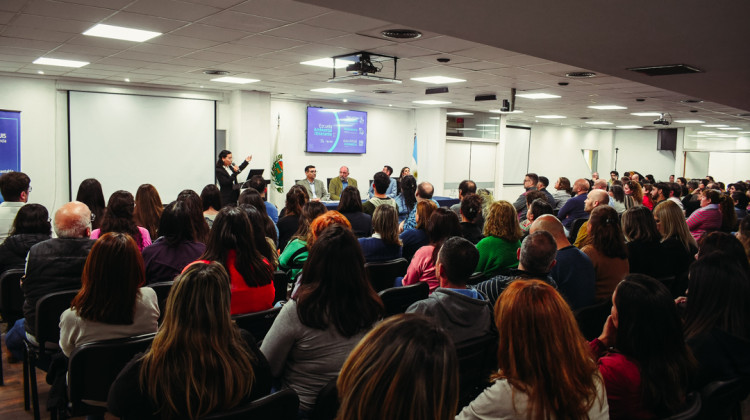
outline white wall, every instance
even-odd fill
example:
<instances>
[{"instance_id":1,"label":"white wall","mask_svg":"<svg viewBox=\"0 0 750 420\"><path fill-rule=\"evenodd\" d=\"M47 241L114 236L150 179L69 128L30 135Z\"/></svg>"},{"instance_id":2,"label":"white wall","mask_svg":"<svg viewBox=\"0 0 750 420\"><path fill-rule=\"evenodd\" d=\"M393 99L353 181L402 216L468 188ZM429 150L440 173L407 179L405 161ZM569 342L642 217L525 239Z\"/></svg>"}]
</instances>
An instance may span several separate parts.
<instances>
[{"instance_id":1,"label":"white wall","mask_svg":"<svg viewBox=\"0 0 750 420\"><path fill-rule=\"evenodd\" d=\"M677 175L675 171L676 163L676 152L670 151L657 151L657 130L617 130L615 136L615 147L619 149L617 168L621 174L625 171L635 170L644 175L652 174L657 181L667 181L669 176L673 174Z\"/></svg>"},{"instance_id":2,"label":"white wall","mask_svg":"<svg viewBox=\"0 0 750 420\"><path fill-rule=\"evenodd\" d=\"M715 180L724 182L726 184L732 183L739 180L745 180L750 179L750 154L746 153L734 153L712 152L709 157L707 174L713 176Z\"/></svg>"}]
</instances>

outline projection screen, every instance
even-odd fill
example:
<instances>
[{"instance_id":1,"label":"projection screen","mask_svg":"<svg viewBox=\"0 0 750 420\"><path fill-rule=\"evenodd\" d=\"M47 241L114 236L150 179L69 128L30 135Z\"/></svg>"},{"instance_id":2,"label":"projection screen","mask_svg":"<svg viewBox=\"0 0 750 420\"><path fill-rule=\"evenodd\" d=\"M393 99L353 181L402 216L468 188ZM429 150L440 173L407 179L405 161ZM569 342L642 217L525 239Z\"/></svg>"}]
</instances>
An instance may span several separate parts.
<instances>
[{"instance_id":1,"label":"projection screen","mask_svg":"<svg viewBox=\"0 0 750 420\"><path fill-rule=\"evenodd\" d=\"M68 95L70 187L71 198L75 199L80 182L87 178L96 178L101 182L106 202L111 193L117 190L128 190L134 195L141 184L150 183L156 187L164 204L172 202L183 189L192 189L199 193L205 185L214 183L215 145L215 102L210 100L70 91Z\"/></svg>"}]
</instances>

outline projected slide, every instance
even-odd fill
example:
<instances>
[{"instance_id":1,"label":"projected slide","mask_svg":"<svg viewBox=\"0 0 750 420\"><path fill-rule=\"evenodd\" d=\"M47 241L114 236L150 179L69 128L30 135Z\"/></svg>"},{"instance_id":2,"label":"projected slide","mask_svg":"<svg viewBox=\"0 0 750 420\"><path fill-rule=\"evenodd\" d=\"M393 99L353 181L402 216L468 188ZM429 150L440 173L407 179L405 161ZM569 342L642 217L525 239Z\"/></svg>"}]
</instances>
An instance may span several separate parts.
<instances>
[{"instance_id":1,"label":"projected slide","mask_svg":"<svg viewBox=\"0 0 750 420\"><path fill-rule=\"evenodd\" d=\"M307 143L306 152L361 154L366 153L367 126L367 112L358 111L308 107L307 124Z\"/></svg>"}]
</instances>

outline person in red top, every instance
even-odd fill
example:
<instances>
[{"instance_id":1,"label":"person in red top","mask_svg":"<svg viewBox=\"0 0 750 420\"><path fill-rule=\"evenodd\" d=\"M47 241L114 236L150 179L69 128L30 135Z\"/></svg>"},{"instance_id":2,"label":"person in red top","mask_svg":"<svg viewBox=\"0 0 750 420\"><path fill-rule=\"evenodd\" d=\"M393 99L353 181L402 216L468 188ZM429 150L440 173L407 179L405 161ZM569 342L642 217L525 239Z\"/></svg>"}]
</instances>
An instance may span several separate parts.
<instances>
[{"instance_id":1,"label":"person in red top","mask_svg":"<svg viewBox=\"0 0 750 420\"><path fill-rule=\"evenodd\" d=\"M661 282L642 274L629 274L617 287L612 296L613 305L611 314L607 319L602 334L590 342L590 347L595 356L606 387L610 418L614 420L621 419L646 419L666 417L678 411L684 402L688 387L696 368L696 363L683 337L681 322L670 292Z\"/></svg>"},{"instance_id":2,"label":"person in red top","mask_svg":"<svg viewBox=\"0 0 750 420\"><path fill-rule=\"evenodd\" d=\"M234 207L224 207L217 214L206 246L206 250L199 260L210 261L216 261L222 264L229 274L231 283L231 306L230 311L231 315L263 311L272 307L275 294L273 282L273 268L267 259L256 249L253 239L253 228L247 215L242 209Z\"/></svg>"}]
</instances>

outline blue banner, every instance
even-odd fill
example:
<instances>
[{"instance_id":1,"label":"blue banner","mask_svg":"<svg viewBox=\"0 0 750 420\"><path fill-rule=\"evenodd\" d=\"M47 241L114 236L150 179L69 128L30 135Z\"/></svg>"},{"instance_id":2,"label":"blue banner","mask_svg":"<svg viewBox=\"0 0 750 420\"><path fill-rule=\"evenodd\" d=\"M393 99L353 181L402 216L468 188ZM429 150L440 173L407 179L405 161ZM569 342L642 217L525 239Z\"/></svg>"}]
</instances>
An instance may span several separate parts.
<instances>
[{"instance_id":1,"label":"blue banner","mask_svg":"<svg viewBox=\"0 0 750 420\"><path fill-rule=\"evenodd\" d=\"M20 112L16 111L0 111L0 175L12 171L20 171L21 167L20 156Z\"/></svg>"}]
</instances>

